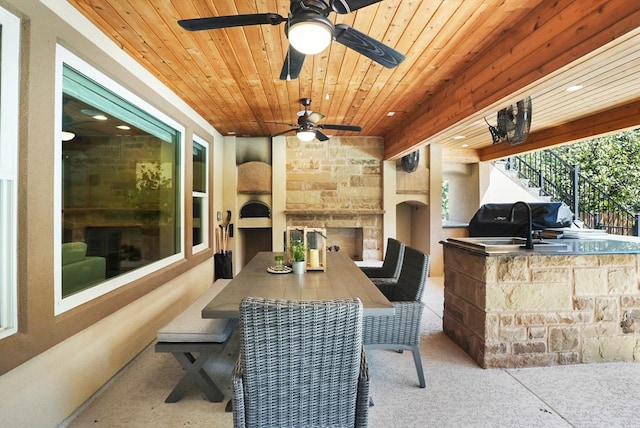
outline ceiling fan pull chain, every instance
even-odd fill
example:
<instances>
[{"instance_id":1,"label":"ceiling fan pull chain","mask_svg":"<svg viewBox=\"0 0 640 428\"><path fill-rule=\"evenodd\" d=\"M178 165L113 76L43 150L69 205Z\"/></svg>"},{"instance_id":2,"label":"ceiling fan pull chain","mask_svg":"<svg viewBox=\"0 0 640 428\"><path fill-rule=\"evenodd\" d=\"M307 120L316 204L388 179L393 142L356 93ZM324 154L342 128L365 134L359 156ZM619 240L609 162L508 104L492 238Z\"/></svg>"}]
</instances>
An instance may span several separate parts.
<instances>
[{"instance_id":1,"label":"ceiling fan pull chain","mask_svg":"<svg viewBox=\"0 0 640 428\"><path fill-rule=\"evenodd\" d=\"M291 61L291 46L292 45L288 44L287 59L287 66L288 68L286 80L289 81L291 81L290 69Z\"/></svg>"}]
</instances>

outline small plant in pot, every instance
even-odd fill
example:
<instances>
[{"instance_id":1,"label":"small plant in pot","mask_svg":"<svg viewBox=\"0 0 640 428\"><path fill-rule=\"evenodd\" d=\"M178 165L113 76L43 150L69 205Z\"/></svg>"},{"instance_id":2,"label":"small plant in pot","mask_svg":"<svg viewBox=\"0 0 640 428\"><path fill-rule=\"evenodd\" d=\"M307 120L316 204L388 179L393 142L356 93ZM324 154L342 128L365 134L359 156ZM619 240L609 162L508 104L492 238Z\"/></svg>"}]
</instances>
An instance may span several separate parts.
<instances>
[{"instance_id":1,"label":"small plant in pot","mask_svg":"<svg viewBox=\"0 0 640 428\"><path fill-rule=\"evenodd\" d=\"M280 271L285 270L284 261L285 258L284 255L280 254L276 255L275 255L274 259L275 263L275 270L279 270Z\"/></svg>"},{"instance_id":2,"label":"small plant in pot","mask_svg":"<svg viewBox=\"0 0 640 428\"><path fill-rule=\"evenodd\" d=\"M304 273L306 265L305 261L306 253L306 249L302 241L298 240L293 241L289 249L293 260L292 263L293 272L299 274Z\"/></svg>"}]
</instances>

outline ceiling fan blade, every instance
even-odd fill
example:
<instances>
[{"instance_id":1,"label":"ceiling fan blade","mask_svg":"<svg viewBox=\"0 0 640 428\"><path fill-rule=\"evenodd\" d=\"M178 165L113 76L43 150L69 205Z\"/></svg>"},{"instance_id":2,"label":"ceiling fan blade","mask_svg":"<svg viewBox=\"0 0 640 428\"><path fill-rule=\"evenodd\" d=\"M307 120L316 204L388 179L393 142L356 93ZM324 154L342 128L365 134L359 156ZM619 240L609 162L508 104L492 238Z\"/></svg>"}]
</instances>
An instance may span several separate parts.
<instances>
[{"instance_id":1,"label":"ceiling fan blade","mask_svg":"<svg viewBox=\"0 0 640 428\"><path fill-rule=\"evenodd\" d=\"M315 129L316 137L319 141L325 141L329 140L329 137L320 131Z\"/></svg>"},{"instance_id":2,"label":"ceiling fan blade","mask_svg":"<svg viewBox=\"0 0 640 428\"><path fill-rule=\"evenodd\" d=\"M340 14L347 14L358 9L380 2L382 0L333 0L331 3L332 9L336 12Z\"/></svg>"},{"instance_id":3,"label":"ceiling fan blade","mask_svg":"<svg viewBox=\"0 0 640 428\"><path fill-rule=\"evenodd\" d=\"M274 25L278 25L287 19L278 14L272 13L262 13L260 14L252 14L236 15L213 17L178 20L178 24L183 28L189 31L194 31L235 27L239 26L260 25L267 24Z\"/></svg>"},{"instance_id":4,"label":"ceiling fan blade","mask_svg":"<svg viewBox=\"0 0 640 428\"><path fill-rule=\"evenodd\" d=\"M271 137L275 137L278 136L294 131L298 131L299 128L295 127L297 128L292 128L278 133L276 134L271 135Z\"/></svg>"},{"instance_id":5,"label":"ceiling fan blade","mask_svg":"<svg viewBox=\"0 0 640 428\"><path fill-rule=\"evenodd\" d=\"M323 114L316 112L312 112L308 114L307 120L315 124L321 120L325 117Z\"/></svg>"},{"instance_id":6,"label":"ceiling fan blade","mask_svg":"<svg viewBox=\"0 0 640 428\"><path fill-rule=\"evenodd\" d=\"M298 126L298 125L293 123L289 123L273 121L254 121L255 123L270 124L284 125L291 126Z\"/></svg>"},{"instance_id":7,"label":"ceiling fan blade","mask_svg":"<svg viewBox=\"0 0 640 428\"><path fill-rule=\"evenodd\" d=\"M354 50L359 53L388 68L393 68L400 64L406 58L403 54L361 32L345 24L335 24L335 40L349 48Z\"/></svg>"},{"instance_id":8,"label":"ceiling fan blade","mask_svg":"<svg viewBox=\"0 0 640 428\"><path fill-rule=\"evenodd\" d=\"M287 53L281 72L280 76L280 80L292 80L298 78L305 59L305 55L299 52L290 46Z\"/></svg>"},{"instance_id":9,"label":"ceiling fan blade","mask_svg":"<svg viewBox=\"0 0 640 428\"><path fill-rule=\"evenodd\" d=\"M324 124L322 125L318 125L319 128L333 130L351 131L358 132L359 132L363 129L359 126L343 125L328 124Z\"/></svg>"}]
</instances>

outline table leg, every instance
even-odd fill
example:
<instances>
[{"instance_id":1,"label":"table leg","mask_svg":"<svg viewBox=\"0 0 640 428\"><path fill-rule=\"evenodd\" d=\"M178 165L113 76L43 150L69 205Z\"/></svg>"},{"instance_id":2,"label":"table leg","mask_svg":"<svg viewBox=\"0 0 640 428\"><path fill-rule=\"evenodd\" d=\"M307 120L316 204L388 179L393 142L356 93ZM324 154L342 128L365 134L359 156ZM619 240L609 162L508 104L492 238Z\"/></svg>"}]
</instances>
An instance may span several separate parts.
<instances>
[{"instance_id":1,"label":"table leg","mask_svg":"<svg viewBox=\"0 0 640 428\"><path fill-rule=\"evenodd\" d=\"M224 398L223 394L203 368L204 365L212 354L207 352L200 352L197 358L190 352L174 352L172 353L185 370L183 377L174 388L165 401L167 403L177 402L181 397L184 390L193 382L198 386L210 402L221 402Z\"/></svg>"}]
</instances>

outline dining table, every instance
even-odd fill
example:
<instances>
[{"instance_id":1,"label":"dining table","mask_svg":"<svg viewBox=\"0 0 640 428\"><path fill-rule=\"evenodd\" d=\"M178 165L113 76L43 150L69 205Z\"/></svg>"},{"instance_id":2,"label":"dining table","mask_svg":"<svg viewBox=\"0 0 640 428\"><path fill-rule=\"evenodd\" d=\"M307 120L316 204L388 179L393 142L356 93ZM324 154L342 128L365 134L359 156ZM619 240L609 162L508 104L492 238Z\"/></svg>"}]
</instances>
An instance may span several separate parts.
<instances>
[{"instance_id":1,"label":"dining table","mask_svg":"<svg viewBox=\"0 0 640 428\"><path fill-rule=\"evenodd\" d=\"M259 297L264 299L309 301L318 300L333 300L359 298L363 305L363 316L381 316L394 314L394 306L353 261L346 252L327 252L325 270L310 270L302 274L295 274L285 270L276 270L274 257L283 253L269 252L259 252L240 271L202 310L202 318L239 318L239 304L244 297Z\"/></svg>"}]
</instances>

